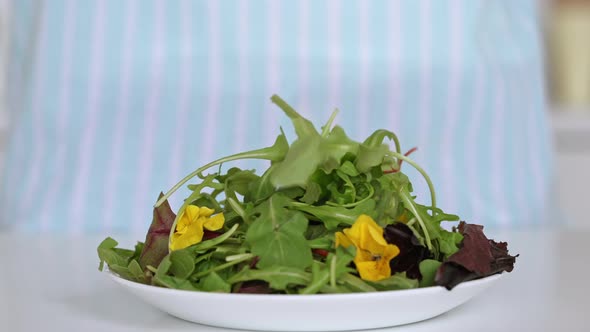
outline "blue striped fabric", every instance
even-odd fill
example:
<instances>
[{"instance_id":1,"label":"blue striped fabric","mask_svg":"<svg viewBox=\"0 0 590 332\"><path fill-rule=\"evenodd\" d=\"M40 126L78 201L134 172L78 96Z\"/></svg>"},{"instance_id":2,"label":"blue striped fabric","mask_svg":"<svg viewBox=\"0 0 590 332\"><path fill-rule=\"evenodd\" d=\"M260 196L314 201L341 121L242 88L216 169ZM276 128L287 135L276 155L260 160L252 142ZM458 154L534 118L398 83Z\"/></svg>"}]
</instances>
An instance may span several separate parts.
<instances>
[{"instance_id":1,"label":"blue striped fabric","mask_svg":"<svg viewBox=\"0 0 590 332\"><path fill-rule=\"evenodd\" d=\"M413 157L429 171L438 189L442 208L487 226L543 223L552 171L544 98L541 40L538 31L535 0L423 0L342 2L338 1L93 1L58 0L54 1L12 1L8 96L12 122L2 184L2 223L25 231L110 232L142 232L150 222L152 205L158 193L169 188L186 173L216 157L271 144L280 126L293 133L286 118L269 102L269 96L276 92L315 123L323 123L336 106L341 110L338 122L360 141L375 129L386 128L398 132L404 148L420 147ZM414 181L417 194L427 202L426 186L417 173L405 167ZM264 168L262 162L241 162L238 166ZM178 207L184 191L171 200Z\"/></svg>"}]
</instances>

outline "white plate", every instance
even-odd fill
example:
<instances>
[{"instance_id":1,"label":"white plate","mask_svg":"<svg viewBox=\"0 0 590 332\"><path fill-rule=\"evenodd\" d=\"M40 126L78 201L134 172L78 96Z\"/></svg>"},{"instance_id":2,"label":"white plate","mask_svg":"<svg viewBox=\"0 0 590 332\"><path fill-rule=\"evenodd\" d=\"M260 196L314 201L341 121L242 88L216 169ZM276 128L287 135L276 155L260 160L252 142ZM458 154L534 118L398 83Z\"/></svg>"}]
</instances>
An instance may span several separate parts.
<instances>
[{"instance_id":1,"label":"white plate","mask_svg":"<svg viewBox=\"0 0 590 332\"><path fill-rule=\"evenodd\" d=\"M407 290L365 293L302 295L234 294L200 292L169 289L141 284L122 279L113 273L109 273L114 280L125 289L157 308L172 315L185 320L206 325L229 328L272 331L340 331L389 327L421 321L438 316L464 303L484 290L502 276L497 275L460 284L450 292L441 286Z\"/></svg>"}]
</instances>

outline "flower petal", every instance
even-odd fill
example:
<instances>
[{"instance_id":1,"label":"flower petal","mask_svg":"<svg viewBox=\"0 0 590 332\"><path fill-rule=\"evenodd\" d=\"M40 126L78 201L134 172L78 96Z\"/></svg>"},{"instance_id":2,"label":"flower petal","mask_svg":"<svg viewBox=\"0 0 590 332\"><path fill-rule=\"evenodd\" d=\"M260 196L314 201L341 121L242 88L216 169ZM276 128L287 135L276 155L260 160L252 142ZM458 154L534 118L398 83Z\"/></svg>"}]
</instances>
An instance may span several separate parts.
<instances>
[{"instance_id":1,"label":"flower petal","mask_svg":"<svg viewBox=\"0 0 590 332\"><path fill-rule=\"evenodd\" d=\"M199 213L200 216L203 217L210 217L214 212L215 211L207 207L201 207Z\"/></svg>"},{"instance_id":2,"label":"flower petal","mask_svg":"<svg viewBox=\"0 0 590 332\"><path fill-rule=\"evenodd\" d=\"M196 222L199 216L200 208L196 206L192 205L188 205L182 212L178 218L177 226L175 231L178 233L183 234L187 231L187 229L192 223Z\"/></svg>"},{"instance_id":3,"label":"flower petal","mask_svg":"<svg viewBox=\"0 0 590 332\"><path fill-rule=\"evenodd\" d=\"M170 246L171 250L177 250L185 248L197 243L201 242L203 237L204 233L202 226L197 223L193 223L187 227L187 230L183 234L175 233L172 238Z\"/></svg>"},{"instance_id":4,"label":"flower petal","mask_svg":"<svg viewBox=\"0 0 590 332\"><path fill-rule=\"evenodd\" d=\"M335 235L335 247L337 247L341 246L346 248L355 244L343 233L341 232L336 232Z\"/></svg>"},{"instance_id":5,"label":"flower petal","mask_svg":"<svg viewBox=\"0 0 590 332\"><path fill-rule=\"evenodd\" d=\"M366 250L360 249L357 248L356 254L354 260L355 264L361 263L364 262L374 261L375 260L375 256L370 252Z\"/></svg>"},{"instance_id":6,"label":"flower petal","mask_svg":"<svg viewBox=\"0 0 590 332\"><path fill-rule=\"evenodd\" d=\"M215 231L220 229L222 228L225 221L225 219L223 213L220 213L207 219L203 224L204 228L211 231Z\"/></svg>"},{"instance_id":7,"label":"flower petal","mask_svg":"<svg viewBox=\"0 0 590 332\"><path fill-rule=\"evenodd\" d=\"M390 270L388 264L380 264L376 261L368 261L364 262L355 263L360 275L361 279L371 281L378 281L390 277ZM382 268L386 266L388 268Z\"/></svg>"},{"instance_id":8,"label":"flower petal","mask_svg":"<svg viewBox=\"0 0 590 332\"><path fill-rule=\"evenodd\" d=\"M384 260L386 260L389 266L389 261L396 257L400 252L400 249L395 245L390 244L386 246L382 256Z\"/></svg>"}]
</instances>

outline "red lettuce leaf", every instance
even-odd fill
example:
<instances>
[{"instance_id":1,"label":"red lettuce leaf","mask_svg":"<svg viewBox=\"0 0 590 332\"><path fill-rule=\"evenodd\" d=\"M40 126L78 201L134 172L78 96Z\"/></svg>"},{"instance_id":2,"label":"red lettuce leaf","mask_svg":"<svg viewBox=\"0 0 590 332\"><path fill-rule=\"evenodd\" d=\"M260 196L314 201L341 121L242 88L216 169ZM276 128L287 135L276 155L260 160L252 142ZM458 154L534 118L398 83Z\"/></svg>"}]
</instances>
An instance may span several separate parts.
<instances>
[{"instance_id":1,"label":"red lettuce leaf","mask_svg":"<svg viewBox=\"0 0 590 332\"><path fill-rule=\"evenodd\" d=\"M158 207L153 209L153 220L147 233L144 246L139 259L140 266L145 270L146 266L158 267L163 258L169 253L169 237L170 231L176 216L171 209L168 201L166 200ZM160 199L163 195L162 192L159 197Z\"/></svg>"},{"instance_id":2,"label":"red lettuce leaf","mask_svg":"<svg viewBox=\"0 0 590 332\"><path fill-rule=\"evenodd\" d=\"M510 272L513 270L515 261L519 255L513 256L509 255L507 243L503 242L497 242L487 238L483 232L483 225L468 224L462 221L459 225L459 232L463 235L464 239L458 252L450 256L438 269L435 278L435 283L450 290L462 282L474 279L485 277L505 271Z\"/></svg>"},{"instance_id":3,"label":"red lettuce leaf","mask_svg":"<svg viewBox=\"0 0 590 332\"><path fill-rule=\"evenodd\" d=\"M387 242L391 244L395 244L399 249L400 253L390 261L390 265L392 273L405 272L408 278L421 280L422 276L419 269L419 263L423 260L428 258L432 255L427 248L421 245L419 241L408 226L402 223L394 223L396 224L386 226L384 230L384 237Z\"/></svg>"},{"instance_id":4,"label":"red lettuce leaf","mask_svg":"<svg viewBox=\"0 0 590 332\"><path fill-rule=\"evenodd\" d=\"M269 294L271 293L271 289L268 283L263 281L255 280L251 281L245 281L240 287L237 292L238 293L253 294Z\"/></svg>"}]
</instances>

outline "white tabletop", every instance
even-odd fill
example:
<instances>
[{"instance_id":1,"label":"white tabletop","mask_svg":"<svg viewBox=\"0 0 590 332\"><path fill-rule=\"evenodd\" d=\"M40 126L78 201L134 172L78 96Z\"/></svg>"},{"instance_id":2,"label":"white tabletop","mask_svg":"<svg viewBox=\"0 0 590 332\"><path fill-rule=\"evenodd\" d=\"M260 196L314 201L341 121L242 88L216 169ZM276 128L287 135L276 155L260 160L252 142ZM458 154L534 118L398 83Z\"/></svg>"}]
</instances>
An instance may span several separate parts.
<instances>
[{"instance_id":1,"label":"white tabletop","mask_svg":"<svg viewBox=\"0 0 590 332\"><path fill-rule=\"evenodd\" d=\"M54 235L37 236L0 233L0 331L222 331L226 330L186 322L163 313L118 288L104 273L98 273L96 247L102 237L62 237ZM482 331L590 331L590 268L588 254L590 247L590 232L547 231L519 231L515 232L489 231L498 240L509 240L511 253L520 253L514 272L505 276L487 291L465 305L434 319L398 328L389 328L382 331L464 331L475 329ZM123 245L134 244L127 238Z\"/></svg>"}]
</instances>

